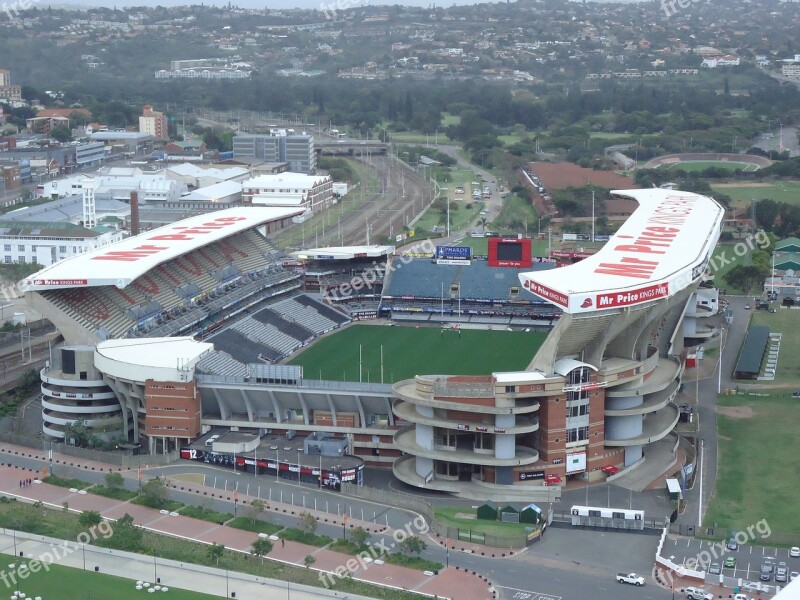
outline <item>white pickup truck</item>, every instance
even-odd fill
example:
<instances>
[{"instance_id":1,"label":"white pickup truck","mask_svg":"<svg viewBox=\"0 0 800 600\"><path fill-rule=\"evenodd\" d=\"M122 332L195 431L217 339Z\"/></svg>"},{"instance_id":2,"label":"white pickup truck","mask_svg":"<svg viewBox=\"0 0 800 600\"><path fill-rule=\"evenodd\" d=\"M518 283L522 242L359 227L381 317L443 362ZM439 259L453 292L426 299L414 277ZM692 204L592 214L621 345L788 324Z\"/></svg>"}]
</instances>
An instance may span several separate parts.
<instances>
[{"instance_id":1,"label":"white pickup truck","mask_svg":"<svg viewBox=\"0 0 800 600\"><path fill-rule=\"evenodd\" d=\"M639 586L643 586L645 582L644 578L634 573L627 574L625 573L617 573L616 578L617 582L622 583L626 583Z\"/></svg>"}]
</instances>

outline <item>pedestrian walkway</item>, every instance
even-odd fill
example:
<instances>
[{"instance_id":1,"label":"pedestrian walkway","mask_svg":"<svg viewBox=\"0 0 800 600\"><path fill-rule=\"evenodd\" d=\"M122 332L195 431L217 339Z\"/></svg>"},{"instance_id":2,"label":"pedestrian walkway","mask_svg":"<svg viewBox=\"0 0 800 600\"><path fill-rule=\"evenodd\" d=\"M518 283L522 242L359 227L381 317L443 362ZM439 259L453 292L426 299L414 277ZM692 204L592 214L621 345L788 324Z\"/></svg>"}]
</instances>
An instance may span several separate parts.
<instances>
[{"instance_id":1,"label":"pedestrian walkway","mask_svg":"<svg viewBox=\"0 0 800 600\"><path fill-rule=\"evenodd\" d=\"M252 543L259 537L255 533L171 513L167 513L134 504L42 483L20 488L20 481L33 476L31 470L18 468L8 463L0 466L0 493L32 502L40 501L54 507L68 506L70 511L95 510L108 519L118 519L127 513L132 516L136 524L152 531L181 538L220 544L233 551L249 553ZM428 574L416 570L374 561L365 566L359 564L351 556L291 541L274 545L268 559L304 567L304 558L310 555L315 558L315 571L328 572L337 570L350 572L352 578L375 584L452 598L456 600L486 600L494 597L488 580L474 573L459 572L458 584L452 586L455 569L444 569L438 575ZM288 509L277 508L283 512ZM242 499L251 502L250 498Z\"/></svg>"}]
</instances>

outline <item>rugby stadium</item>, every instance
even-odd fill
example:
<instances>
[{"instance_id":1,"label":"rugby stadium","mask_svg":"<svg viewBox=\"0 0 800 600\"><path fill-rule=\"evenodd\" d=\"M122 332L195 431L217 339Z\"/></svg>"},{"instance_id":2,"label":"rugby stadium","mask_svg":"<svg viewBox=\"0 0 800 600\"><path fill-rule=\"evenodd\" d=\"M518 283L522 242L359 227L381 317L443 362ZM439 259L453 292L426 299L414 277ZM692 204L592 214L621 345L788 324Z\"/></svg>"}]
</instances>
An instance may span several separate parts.
<instances>
[{"instance_id":1,"label":"rugby stadium","mask_svg":"<svg viewBox=\"0 0 800 600\"><path fill-rule=\"evenodd\" d=\"M499 239L487 257L473 257L461 247L410 256L388 246L306 249L286 256L269 243L270 234L288 224L298 211L281 208L238 207L190 218L54 264L20 282L33 306L58 327L65 339L42 372L44 434L63 441L71 424L80 422L99 437L143 445L151 453L180 451L183 458L226 465L261 474L297 474L297 462L281 461L281 451L297 434L314 447L329 446L354 464L332 459L331 470L313 457L299 468L310 479L363 482L363 465L390 468L403 483L478 498L545 498L569 477L621 477L647 461L665 472L675 464L677 408L673 403L683 372L684 338L713 334L700 320L714 312L715 294L699 285L721 229L723 210L713 199L690 193L657 189L613 192L640 206L599 253L566 267L545 256L521 264L516 239ZM423 328L547 332L531 339L528 369L464 375L423 374L436 364L421 363L416 378L375 384L356 377L337 382L310 374L288 362L322 337L332 339L355 320Z\"/></svg>"}]
</instances>

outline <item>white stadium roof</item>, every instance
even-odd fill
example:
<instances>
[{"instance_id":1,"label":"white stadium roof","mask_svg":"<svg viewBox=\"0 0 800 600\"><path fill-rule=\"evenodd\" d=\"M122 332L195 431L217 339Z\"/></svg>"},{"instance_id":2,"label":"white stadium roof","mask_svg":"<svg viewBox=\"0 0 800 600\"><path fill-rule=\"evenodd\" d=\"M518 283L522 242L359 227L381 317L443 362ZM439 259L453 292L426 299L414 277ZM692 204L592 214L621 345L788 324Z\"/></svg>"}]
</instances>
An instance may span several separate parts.
<instances>
[{"instance_id":1,"label":"white stadium roof","mask_svg":"<svg viewBox=\"0 0 800 600\"><path fill-rule=\"evenodd\" d=\"M194 366L205 354L213 350L213 343L199 342L190 337L169 337L165 338L131 339L118 339L103 341L95 346L95 366L105 374L134 381L141 382L151 379L158 381L190 381L193 377Z\"/></svg>"},{"instance_id":2,"label":"white stadium roof","mask_svg":"<svg viewBox=\"0 0 800 600\"><path fill-rule=\"evenodd\" d=\"M21 288L26 291L113 285L121 289L160 264L197 249L236 234L273 221L298 215L303 211L293 208L265 207L236 207L202 215L195 216L125 239L120 242L62 260L34 274L19 283Z\"/></svg>"},{"instance_id":3,"label":"white stadium roof","mask_svg":"<svg viewBox=\"0 0 800 600\"><path fill-rule=\"evenodd\" d=\"M373 258L385 256L394 252L395 246L386 246L372 245L370 246L332 247L309 249L292 252L289 256L301 260L347 260L357 258Z\"/></svg>"},{"instance_id":4,"label":"white stadium roof","mask_svg":"<svg viewBox=\"0 0 800 600\"><path fill-rule=\"evenodd\" d=\"M672 296L701 277L717 243L723 223L724 209L711 198L694 193L660 189L612 191L614 197L635 199L640 205L617 232L599 252L572 265L552 270L521 273L519 277L524 288L558 306L568 313L583 313L636 305Z\"/></svg>"}]
</instances>

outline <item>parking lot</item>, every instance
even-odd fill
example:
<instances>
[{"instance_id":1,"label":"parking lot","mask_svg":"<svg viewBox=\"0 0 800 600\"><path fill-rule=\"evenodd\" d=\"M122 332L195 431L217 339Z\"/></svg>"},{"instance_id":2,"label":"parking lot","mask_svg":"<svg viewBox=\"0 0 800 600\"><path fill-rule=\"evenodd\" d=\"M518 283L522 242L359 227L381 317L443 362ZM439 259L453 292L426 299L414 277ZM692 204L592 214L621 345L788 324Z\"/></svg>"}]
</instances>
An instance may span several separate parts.
<instances>
[{"instance_id":1,"label":"parking lot","mask_svg":"<svg viewBox=\"0 0 800 600\"><path fill-rule=\"evenodd\" d=\"M709 542L680 537L667 540L662 548L662 556L669 558L676 563L692 568L696 560L698 570L707 570L714 562L721 567L721 576L755 582L759 581L761 563L769 558L773 564L785 561L789 573L800 572L800 557L791 557L789 548L773 548L749 544L741 545L735 550L727 549L725 541L717 542ZM771 586L777 585L784 587L788 582L776 582L773 572L769 582L763 582ZM735 566L725 567L725 562L731 556L735 561ZM706 579L707 583L717 582L716 575L709 574Z\"/></svg>"}]
</instances>

